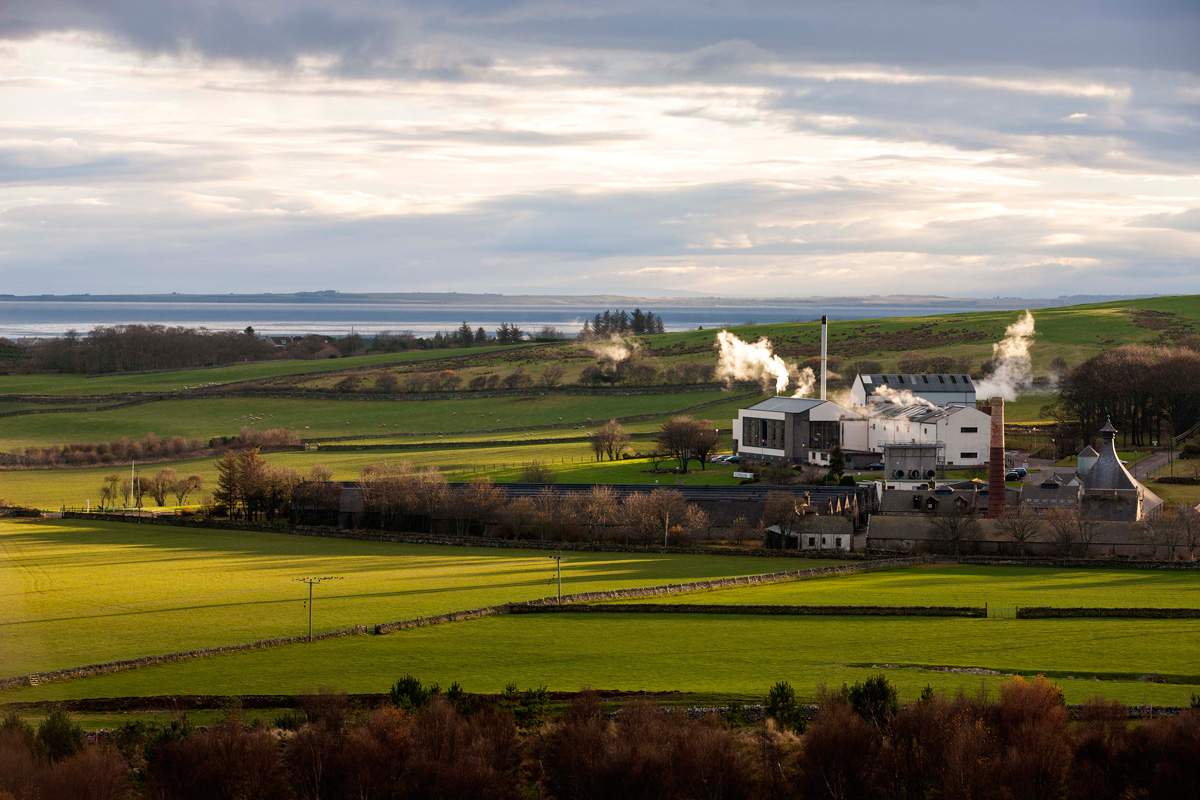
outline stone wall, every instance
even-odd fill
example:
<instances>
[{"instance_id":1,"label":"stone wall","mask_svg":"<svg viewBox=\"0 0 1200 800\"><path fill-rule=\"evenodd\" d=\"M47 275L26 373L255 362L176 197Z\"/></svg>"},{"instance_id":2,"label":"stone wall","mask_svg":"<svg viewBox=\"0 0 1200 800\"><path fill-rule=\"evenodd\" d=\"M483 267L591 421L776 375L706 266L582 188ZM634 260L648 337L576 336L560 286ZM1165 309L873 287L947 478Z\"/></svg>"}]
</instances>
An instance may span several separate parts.
<instances>
[{"instance_id":1,"label":"stone wall","mask_svg":"<svg viewBox=\"0 0 1200 800\"><path fill-rule=\"evenodd\" d=\"M1200 619L1200 609L1186 608L1154 608L1142 607L1120 608L1099 608L1077 607L1058 608L1050 607L1023 607L1016 609L1016 619L1088 618L1180 619Z\"/></svg>"},{"instance_id":2,"label":"stone wall","mask_svg":"<svg viewBox=\"0 0 1200 800\"><path fill-rule=\"evenodd\" d=\"M868 549L918 552L949 553L952 546L949 542L937 539L932 533L928 514L922 513L905 514L875 514L870 519L868 537ZM1144 558L1150 549L1144 541L1142 528L1138 523L1127 521L1101 522L1090 549L1091 555L1107 557ZM961 551L980 556L1006 557L1020 557L1021 545L1005 535L995 519L977 519L977 534L973 541L960 543ZM1062 553L1062 545L1056 541L1049 525L1045 523L1035 539L1026 545L1026 550L1035 556L1052 557Z\"/></svg>"},{"instance_id":3,"label":"stone wall","mask_svg":"<svg viewBox=\"0 0 1200 800\"><path fill-rule=\"evenodd\" d=\"M202 658L210 656L255 650L307 642L307 635L269 639L237 645L222 646L116 661L0 679L0 690L100 675L130 670L152 665ZM365 635L367 631L364 625L346 629L313 634L313 641L354 635Z\"/></svg>"}]
</instances>

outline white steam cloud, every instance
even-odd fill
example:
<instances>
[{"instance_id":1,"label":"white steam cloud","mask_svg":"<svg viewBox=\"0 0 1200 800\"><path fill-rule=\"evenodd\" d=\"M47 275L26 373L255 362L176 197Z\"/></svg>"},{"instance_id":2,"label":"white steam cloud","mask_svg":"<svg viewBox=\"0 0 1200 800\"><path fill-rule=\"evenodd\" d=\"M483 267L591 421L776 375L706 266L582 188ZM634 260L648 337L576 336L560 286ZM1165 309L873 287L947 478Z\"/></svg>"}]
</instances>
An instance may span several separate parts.
<instances>
[{"instance_id":1,"label":"white steam cloud","mask_svg":"<svg viewBox=\"0 0 1200 800\"><path fill-rule=\"evenodd\" d=\"M917 396L909 389L895 390L888 386L876 387L873 393L873 397L882 398L883 402L904 406L911 406L916 405L937 408L935 404L924 398Z\"/></svg>"},{"instance_id":2,"label":"white steam cloud","mask_svg":"<svg viewBox=\"0 0 1200 800\"><path fill-rule=\"evenodd\" d=\"M793 396L800 397L807 395L815 385L815 376L811 368L798 369L794 364L790 364L774 353L770 341L764 337L752 344L727 331L718 331L716 346L720 349L716 376L727 384L737 381L756 381L766 389L773 386L776 394L782 394L788 387L789 383L795 382L797 389Z\"/></svg>"},{"instance_id":3,"label":"white steam cloud","mask_svg":"<svg viewBox=\"0 0 1200 800\"><path fill-rule=\"evenodd\" d=\"M587 349L600 360L607 361L614 365L634 356L640 344L635 340L625 342L618 335L613 335L608 342L593 342L586 345Z\"/></svg>"},{"instance_id":4,"label":"white steam cloud","mask_svg":"<svg viewBox=\"0 0 1200 800\"><path fill-rule=\"evenodd\" d=\"M1032 364L1029 349L1035 329L1034 317L1027 310L1023 317L1007 327L1005 339L993 345L994 370L992 375L977 384L977 395L982 398L1001 396L1007 401L1016 400L1020 393L1031 388Z\"/></svg>"}]
</instances>

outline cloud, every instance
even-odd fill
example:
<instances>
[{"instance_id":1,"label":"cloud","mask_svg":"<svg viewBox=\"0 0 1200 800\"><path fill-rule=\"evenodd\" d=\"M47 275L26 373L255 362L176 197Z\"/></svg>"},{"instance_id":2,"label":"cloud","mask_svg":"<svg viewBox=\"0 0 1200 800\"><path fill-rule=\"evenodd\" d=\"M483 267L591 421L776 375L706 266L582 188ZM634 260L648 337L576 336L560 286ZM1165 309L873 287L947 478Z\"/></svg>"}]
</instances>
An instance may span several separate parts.
<instances>
[{"instance_id":1,"label":"cloud","mask_svg":"<svg viewBox=\"0 0 1200 800\"><path fill-rule=\"evenodd\" d=\"M862 292L1070 293L1103 281L1107 291L1200 290L1196 197L1200 197L1200 8L1163 1L1131 7L1086 2L953 5L862 0L854 5L765 2L463 2L381 3L370 0L12 0L0 6L0 99L8 112L0 123L0 279L36 292L78 283L104 264L108 289L141 289L149 275L216 290L226 278L247 289L325 288L331 275L358 288L555 286L564 291L605 291L674 282L691 290L740 294Z\"/></svg>"}]
</instances>

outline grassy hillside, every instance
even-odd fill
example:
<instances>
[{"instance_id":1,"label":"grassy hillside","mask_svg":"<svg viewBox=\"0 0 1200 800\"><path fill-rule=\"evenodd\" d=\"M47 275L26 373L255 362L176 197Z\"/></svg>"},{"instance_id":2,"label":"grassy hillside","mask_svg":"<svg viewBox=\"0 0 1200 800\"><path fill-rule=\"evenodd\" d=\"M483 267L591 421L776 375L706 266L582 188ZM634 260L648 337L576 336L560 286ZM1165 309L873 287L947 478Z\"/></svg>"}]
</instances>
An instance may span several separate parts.
<instances>
[{"instance_id":1,"label":"grassy hillside","mask_svg":"<svg viewBox=\"0 0 1200 800\"><path fill-rule=\"evenodd\" d=\"M553 563L544 551L421 546L113 523L69 521L0 522L0 630L6 631L0 654L0 676L303 633L307 623L307 588L294 579L309 575L335 575L343 578L317 588L313 628L319 632L553 595ZM796 559L646 554L572 553L563 570L564 592L589 591L796 569Z\"/></svg>"},{"instance_id":2,"label":"grassy hillside","mask_svg":"<svg viewBox=\"0 0 1200 800\"><path fill-rule=\"evenodd\" d=\"M595 358L583 344L529 345L522 347L493 347L377 355L326 361L275 361L204 370L92 378L77 376L0 376L0 394L100 395L125 392L167 392L212 383L272 380L330 370L371 370L386 366L401 371L452 368L464 376L485 373L506 373L519 366L536 375L549 363L565 367L568 381ZM1037 333L1032 350L1035 372L1048 373L1050 360L1060 356L1073 365L1104 350L1127 343L1160 341L1174 332L1200 332L1200 295L1184 295L1037 310L1035 314ZM992 354L991 345L1003 337L1005 327L1019 317L1019 310L831 322L830 353L849 362L864 358L883 361L885 368L893 368L897 358L912 349L971 360L974 369ZM819 355L819 322L738 326L729 328L744 339L771 338L778 352L795 361ZM664 367L680 361L714 360L714 329L641 338L642 354ZM290 385L326 387L337 379L322 377L286 382Z\"/></svg>"}]
</instances>

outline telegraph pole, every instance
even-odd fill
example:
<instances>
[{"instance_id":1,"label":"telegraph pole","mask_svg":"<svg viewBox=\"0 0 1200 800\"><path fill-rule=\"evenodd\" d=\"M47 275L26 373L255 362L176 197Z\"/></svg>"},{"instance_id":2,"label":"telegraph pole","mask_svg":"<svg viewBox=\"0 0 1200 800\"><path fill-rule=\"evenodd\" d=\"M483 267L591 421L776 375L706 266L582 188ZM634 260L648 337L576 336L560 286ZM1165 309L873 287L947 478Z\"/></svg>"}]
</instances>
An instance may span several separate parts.
<instances>
[{"instance_id":1,"label":"telegraph pole","mask_svg":"<svg viewBox=\"0 0 1200 800\"><path fill-rule=\"evenodd\" d=\"M341 576L326 576L324 577L310 577L294 579L298 582L302 582L307 584L309 593L308 602L308 642L312 643L312 614L313 586L325 581L342 579Z\"/></svg>"},{"instance_id":2,"label":"telegraph pole","mask_svg":"<svg viewBox=\"0 0 1200 800\"><path fill-rule=\"evenodd\" d=\"M557 599L559 604L561 604L562 600L561 564L563 560L569 558L561 553L557 553L549 557L550 558L556 561L557 583Z\"/></svg>"}]
</instances>

